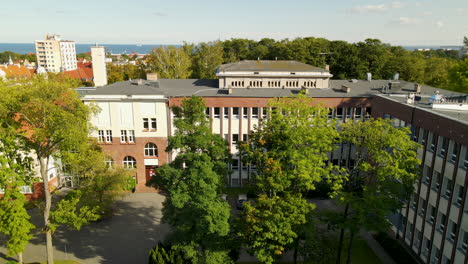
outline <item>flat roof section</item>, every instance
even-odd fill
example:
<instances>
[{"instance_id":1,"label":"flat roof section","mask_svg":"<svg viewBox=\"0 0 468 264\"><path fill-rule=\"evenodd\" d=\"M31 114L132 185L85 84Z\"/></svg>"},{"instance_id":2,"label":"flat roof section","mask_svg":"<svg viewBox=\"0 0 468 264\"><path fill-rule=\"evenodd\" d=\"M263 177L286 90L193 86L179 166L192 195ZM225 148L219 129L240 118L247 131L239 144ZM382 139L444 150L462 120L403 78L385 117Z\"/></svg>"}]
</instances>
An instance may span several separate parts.
<instances>
[{"instance_id":1,"label":"flat roof section","mask_svg":"<svg viewBox=\"0 0 468 264\"><path fill-rule=\"evenodd\" d=\"M254 71L284 72L327 72L325 69L308 65L308 64L290 60L242 60L244 61L235 62L222 65L218 67L217 72L237 72Z\"/></svg>"}]
</instances>

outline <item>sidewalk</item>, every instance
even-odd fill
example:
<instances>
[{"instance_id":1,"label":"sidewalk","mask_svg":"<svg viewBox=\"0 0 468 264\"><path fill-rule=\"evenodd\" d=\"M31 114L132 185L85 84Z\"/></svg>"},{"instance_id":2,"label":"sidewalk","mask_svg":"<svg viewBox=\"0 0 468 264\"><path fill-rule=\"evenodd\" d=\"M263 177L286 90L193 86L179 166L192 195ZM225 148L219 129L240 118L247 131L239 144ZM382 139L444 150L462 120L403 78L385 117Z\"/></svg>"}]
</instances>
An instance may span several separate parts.
<instances>
[{"instance_id":1,"label":"sidewalk","mask_svg":"<svg viewBox=\"0 0 468 264\"><path fill-rule=\"evenodd\" d=\"M382 264L396 264L396 263L373 237L370 233L365 231L361 230L360 235L367 243L370 248L372 249L375 254L380 260Z\"/></svg>"}]
</instances>

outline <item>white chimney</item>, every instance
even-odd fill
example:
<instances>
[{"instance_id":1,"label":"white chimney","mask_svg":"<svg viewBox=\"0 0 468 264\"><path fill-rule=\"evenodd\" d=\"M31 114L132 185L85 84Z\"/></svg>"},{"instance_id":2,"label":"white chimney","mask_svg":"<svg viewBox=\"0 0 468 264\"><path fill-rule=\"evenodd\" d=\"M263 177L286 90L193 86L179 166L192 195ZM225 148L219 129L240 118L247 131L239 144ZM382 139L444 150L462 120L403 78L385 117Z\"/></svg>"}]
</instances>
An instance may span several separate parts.
<instances>
[{"instance_id":1,"label":"white chimney","mask_svg":"<svg viewBox=\"0 0 468 264\"><path fill-rule=\"evenodd\" d=\"M91 49L92 64L93 70L94 79L93 80L96 87L101 86L107 85L107 75L105 59L106 60L105 54L105 50L103 46L92 46Z\"/></svg>"}]
</instances>

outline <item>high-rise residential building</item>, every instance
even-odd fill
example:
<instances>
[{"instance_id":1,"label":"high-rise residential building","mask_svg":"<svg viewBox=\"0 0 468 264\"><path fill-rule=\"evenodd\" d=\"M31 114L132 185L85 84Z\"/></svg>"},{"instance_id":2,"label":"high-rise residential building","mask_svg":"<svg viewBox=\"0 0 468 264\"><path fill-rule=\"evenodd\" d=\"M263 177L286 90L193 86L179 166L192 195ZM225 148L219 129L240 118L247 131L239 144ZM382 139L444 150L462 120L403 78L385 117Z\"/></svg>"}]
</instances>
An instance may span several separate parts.
<instances>
[{"instance_id":1,"label":"high-rise residential building","mask_svg":"<svg viewBox=\"0 0 468 264\"><path fill-rule=\"evenodd\" d=\"M196 95L203 98L207 107L206 114L210 121L212 132L224 136L234 157L229 165L232 172L226 179L228 186L247 186L256 169L255 165L243 163L239 157L236 142L248 140L251 130L269 115L268 101L274 98L288 96L303 91L317 103L329 108L329 118L334 118L338 123L359 120L365 122L370 116L392 119L395 126L407 126L411 128L411 138L421 144L418 155L422 162L419 179L415 185L415 192L400 212L390 217L395 234L422 263L468 263L468 204L467 200L468 178L468 95L399 80L372 80L370 73L367 80L332 80L327 68L323 69L292 61L257 61L237 62L220 66L217 71L218 80L196 79L157 79L157 75L150 75L147 79L121 82L82 91L84 103L96 103L102 111L91 120L96 129L92 135L110 155L109 164L115 163L128 168L136 168L137 191L144 189L146 181L157 176L157 167L173 160L172 154L164 152L167 146L169 136L174 134L172 106L179 105L185 97ZM355 159L352 146L343 143L328 156L331 163L341 166L355 166Z\"/></svg>"},{"instance_id":2,"label":"high-rise residential building","mask_svg":"<svg viewBox=\"0 0 468 264\"><path fill-rule=\"evenodd\" d=\"M62 40L59 35L46 35L45 40L41 40L35 41L37 61L38 67L44 68L48 72L58 72L69 71L77 69L77 65L75 43L74 41Z\"/></svg>"}]
</instances>

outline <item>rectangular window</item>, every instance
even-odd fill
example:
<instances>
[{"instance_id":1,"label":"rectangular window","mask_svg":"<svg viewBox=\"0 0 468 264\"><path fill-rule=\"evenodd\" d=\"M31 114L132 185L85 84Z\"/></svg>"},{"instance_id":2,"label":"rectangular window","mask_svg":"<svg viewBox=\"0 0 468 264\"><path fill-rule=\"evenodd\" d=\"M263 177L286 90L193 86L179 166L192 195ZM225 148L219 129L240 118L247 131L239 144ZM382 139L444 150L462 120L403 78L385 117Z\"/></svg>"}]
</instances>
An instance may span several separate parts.
<instances>
[{"instance_id":1,"label":"rectangular window","mask_svg":"<svg viewBox=\"0 0 468 264\"><path fill-rule=\"evenodd\" d=\"M351 118L352 114L352 109L353 108L350 107L346 108L346 118L349 119Z\"/></svg>"},{"instance_id":2,"label":"rectangular window","mask_svg":"<svg viewBox=\"0 0 468 264\"><path fill-rule=\"evenodd\" d=\"M135 135L134 130L128 130L128 142L130 143L134 143L135 141Z\"/></svg>"},{"instance_id":3,"label":"rectangular window","mask_svg":"<svg viewBox=\"0 0 468 264\"><path fill-rule=\"evenodd\" d=\"M421 206L419 212L420 215L423 216L425 212L426 206L427 208L427 204L426 200L425 200L421 198L419 199L421 199L420 202Z\"/></svg>"},{"instance_id":4,"label":"rectangular window","mask_svg":"<svg viewBox=\"0 0 468 264\"><path fill-rule=\"evenodd\" d=\"M433 189L437 192L439 191L440 185L442 178L441 173L437 171L434 170L433 187Z\"/></svg>"},{"instance_id":5,"label":"rectangular window","mask_svg":"<svg viewBox=\"0 0 468 264\"><path fill-rule=\"evenodd\" d=\"M333 108L328 108L328 119L332 119L333 117Z\"/></svg>"},{"instance_id":6,"label":"rectangular window","mask_svg":"<svg viewBox=\"0 0 468 264\"><path fill-rule=\"evenodd\" d=\"M242 137L242 141L247 142L248 140L248 135L247 134L243 134Z\"/></svg>"},{"instance_id":7,"label":"rectangular window","mask_svg":"<svg viewBox=\"0 0 468 264\"><path fill-rule=\"evenodd\" d=\"M231 164L231 169L235 170L239 169L239 160L237 159L232 159Z\"/></svg>"},{"instance_id":8,"label":"rectangular window","mask_svg":"<svg viewBox=\"0 0 468 264\"><path fill-rule=\"evenodd\" d=\"M220 108L219 107L215 107L214 110L214 118L218 118L219 120L220 116Z\"/></svg>"},{"instance_id":9,"label":"rectangular window","mask_svg":"<svg viewBox=\"0 0 468 264\"><path fill-rule=\"evenodd\" d=\"M445 156L448 146L448 139L446 137L442 137L441 135L441 145L439 153L439 155L444 156Z\"/></svg>"},{"instance_id":10,"label":"rectangular window","mask_svg":"<svg viewBox=\"0 0 468 264\"><path fill-rule=\"evenodd\" d=\"M251 109L252 113L252 118L254 119L258 119L259 117L259 109L258 107L254 107Z\"/></svg>"},{"instance_id":11,"label":"rectangular window","mask_svg":"<svg viewBox=\"0 0 468 264\"><path fill-rule=\"evenodd\" d=\"M151 121L151 125L150 129L153 130L157 130L157 122L156 118L151 118L150 121Z\"/></svg>"},{"instance_id":12,"label":"rectangular window","mask_svg":"<svg viewBox=\"0 0 468 264\"><path fill-rule=\"evenodd\" d=\"M232 144L236 144L239 140L239 134L232 134Z\"/></svg>"},{"instance_id":13,"label":"rectangular window","mask_svg":"<svg viewBox=\"0 0 468 264\"><path fill-rule=\"evenodd\" d=\"M360 119L362 116L362 108L355 108L355 119Z\"/></svg>"},{"instance_id":14,"label":"rectangular window","mask_svg":"<svg viewBox=\"0 0 468 264\"><path fill-rule=\"evenodd\" d=\"M466 251L468 247L468 232L463 231L463 240L461 242L461 246L460 246L463 251L463 252L467 252Z\"/></svg>"},{"instance_id":15,"label":"rectangular window","mask_svg":"<svg viewBox=\"0 0 468 264\"><path fill-rule=\"evenodd\" d=\"M338 119L342 119L343 117L343 108L339 107L341 108L336 108L336 118Z\"/></svg>"},{"instance_id":16,"label":"rectangular window","mask_svg":"<svg viewBox=\"0 0 468 264\"><path fill-rule=\"evenodd\" d=\"M149 130L149 119L147 118L143 118L143 127L145 130Z\"/></svg>"},{"instance_id":17,"label":"rectangular window","mask_svg":"<svg viewBox=\"0 0 468 264\"><path fill-rule=\"evenodd\" d=\"M112 142L112 131L110 130L106 130L106 137L105 141L108 143Z\"/></svg>"},{"instance_id":18,"label":"rectangular window","mask_svg":"<svg viewBox=\"0 0 468 264\"><path fill-rule=\"evenodd\" d=\"M447 218L445 214L441 213L440 215L440 219L439 230L441 232L443 232L445 228L445 223Z\"/></svg>"},{"instance_id":19,"label":"rectangular window","mask_svg":"<svg viewBox=\"0 0 468 264\"><path fill-rule=\"evenodd\" d=\"M247 107L243 107L243 118L246 119L248 118L248 108Z\"/></svg>"},{"instance_id":20,"label":"rectangular window","mask_svg":"<svg viewBox=\"0 0 468 264\"><path fill-rule=\"evenodd\" d=\"M466 147L464 160L463 165L464 168L467 169L468 169L468 147Z\"/></svg>"},{"instance_id":21,"label":"rectangular window","mask_svg":"<svg viewBox=\"0 0 468 264\"><path fill-rule=\"evenodd\" d=\"M430 208L430 214L428 220L431 224L433 224L435 220L436 214L436 209L435 207L431 205Z\"/></svg>"},{"instance_id":22,"label":"rectangular window","mask_svg":"<svg viewBox=\"0 0 468 264\"><path fill-rule=\"evenodd\" d=\"M447 178L445 178L446 183L445 184L445 196L447 199L450 198L452 185L452 180Z\"/></svg>"},{"instance_id":23,"label":"rectangular window","mask_svg":"<svg viewBox=\"0 0 468 264\"><path fill-rule=\"evenodd\" d=\"M414 246L417 248L419 248L421 236L421 232L420 231L416 229L415 232L415 237Z\"/></svg>"},{"instance_id":24,"label":"rectangular window","mask_svg":"<svg viewBox=\"0 0 468 264\"><path fill-rule=\"evenodd\" d=\"M452 149L451 162L455 163L457 158L458 144L459 143L454 142L453 147L452 145Z\"/></svg>"},{"instance_id":25,"label":"rectangular window","mask_svg":"<svg viewBox=\"0 0 468 264\"><path fill-rule=\"evenodd\" d=\"M429 252L431 245L431 240L426 238L424 238L424 246L422 250L422 254L425 256L427 256Z\"/></svg>"},{"instance_id":26,"label":"rectangular window","mask_svg":"<svg viewBox=\"0 0 468 264\"><path fill-rule=\"evenodd\" d=\"M449 240L453 242L455 240L457 229L457 224L454 222L450 220L449 223L450 221L450 233L448 239L449 237Z\"/></svg>"},{"instance_id":27,"label":"rectangular window","mask_svg":"<svg viewBox=\"0 0 468 264\"><path fill-rule=\"evenodd\" d=\"M104 130L98 130L98 142L99 142L101 143L105 141Z\"/></svg>"},{"instance_id":28,"label":"rectangular window","mask_svg":"<svg viewBox=\"0 0 468 264\"><path fill-rule=\"evenodd\" d=\"M232 110L233 118L237 118L238 120L239 116L239 107L233 107Z\"/></svg>"},{"instance_id":29,"label":"rectangular window","mask_svg":"<svg viewBox=\"0 0 468 264\"><path fill-rule=\"evenodd\" d=\"M437 141L437 137L434 133L430 133L432 134L431 141L430 150L432 153L435 149L436 139Z\"/></svg>"},{"instance_id":30,"label":"rectangular window","mask_svg":"<svg viewBox=\"0 0 468 264\"><path fill-rule=\"evenodd\" d=\"M224 110L224 118L228 119L229 117L229 107L225 107L223 108Z\"/></svg>"},{"instance_id":31,"label":"rectangular window","mask_svg":"<svg viewBox=\"0 0 468 264\"><path fill-rule=\"evenodd\" d=\"M366 107L365 110L365 118L368 119L371 117L372 112L372 108L370 107Z\"/></svg>"},{"instance_id":32,"label":"rectangular window","mask_svg":"<svg viewBox=\"0 0 468 264\"><path fill-rule=\"evenodd\" d=\"M207 118L209 119L210 117L210 109L208 106L205 111L206 117Z\"/></svg>"},{"instance_id":33,"label":"rectangular window","mask_svg":"<svg viewBox=\"0 0 468 264\"><path fill-rule=\"evenodd\" d=\"M423 175L424 179L423 181L425 184L429 184L430 180L430 167L426 165L425 164L423 170Z\"/></svg>"},{"instance_id":34,"label":"rectangular window","mask_svg":"<svg viewBox=\"0 0 468 264\"><path fill-rule=\"evenodd\" d=\"M265 119L267 118L268 113L268 109L265 107L263 107L262 110L262 118Z\"/></svg>"},{"instance_id":35,"label":"rectangular window","mask_svg":"<svg viewBox=\"0 0 468 264\"><path fill-rule=\"evenodd\" d=\"M459 206L461 205L463 199L464 191L464 186L458 185L457 186L457 191L458 193L457 198L455 202L456 205Z\"/></svg>"},{"instance_id":36,"label":"rectangular window","mask_svg":"<svg viewBox=\"0 0 468 264\"><path fill-rule=\"evenodd\" d=\"M124 130L119 131L121 132L121 143L126 143L127 141L127 132L128 131Z\"/></svg>"}]
</instances>

